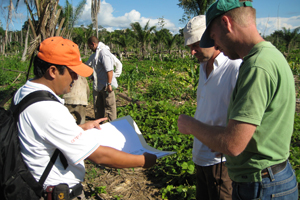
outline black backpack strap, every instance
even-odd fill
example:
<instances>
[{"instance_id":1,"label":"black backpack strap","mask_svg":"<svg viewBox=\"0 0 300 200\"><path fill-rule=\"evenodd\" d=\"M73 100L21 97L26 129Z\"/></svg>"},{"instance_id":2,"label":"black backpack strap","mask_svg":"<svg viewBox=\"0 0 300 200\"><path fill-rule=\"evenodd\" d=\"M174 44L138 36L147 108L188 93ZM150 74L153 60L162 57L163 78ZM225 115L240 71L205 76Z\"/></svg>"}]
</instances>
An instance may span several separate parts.
<instances>
[{"instance_id":1,"label":"black backpack strap","mask_svg":"<svg viewBox=\"0 0 300 200\"><path fill-rule=\"evenodd\" d=\"M15 106L13 110L14 116L16 120L19 120L19 114L23 111L30 105L39 101L55 101L60 102L53 94L48 91L43 90L39 90L34 92L33 92L27 95Z\"/></svg>"},{"instance_id":2,"label":"black backpack strap","mask_svg":"<svg viewBox=\"0 0 300 200\"><path fill-rule=\"evenodd\" d=\"M60 103L60 102L53 94L48 91L42 90L38 90L27 95L16 105L13 111L14 118L15 118L18 122L20 113L25 110L28 106L34 103L41 101L56 101ZM55 162L59 154L62 163L65 169L69 166L65 157L59 149L56 149L51 158L41 177L39 181L40 184L43 185Z\"/></svg>"},{"instance_id":3,"label":"black backpack strap","mask_svg":"<svg viewBox=\"0 0 300 200\"><path fill-rule=\"evenodd\" d=\"M65 169L68 167L68 164L66 159L59 149L56 149L53 154L50 160L41 177L39 181L40 184L43 185L54 164L59 154L60 158L60 159Z\"/></svg>"}]
</instances>

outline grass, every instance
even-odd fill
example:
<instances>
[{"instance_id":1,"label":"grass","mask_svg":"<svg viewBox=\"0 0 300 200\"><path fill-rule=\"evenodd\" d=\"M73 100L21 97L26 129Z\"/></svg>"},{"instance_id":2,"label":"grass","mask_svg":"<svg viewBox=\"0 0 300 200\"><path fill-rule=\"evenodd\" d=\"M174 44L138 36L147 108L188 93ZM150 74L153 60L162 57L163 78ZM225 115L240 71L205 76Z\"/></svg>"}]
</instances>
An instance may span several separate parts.
<instances>
[{"instance_id":1,"label":"grass","mask_svg":"<svg viewBox=\"0 0 300 200\"><path fill-rule=\"evenodd\" d=\"M176 151L177 153L158 160L158 164L150 169L149 175L160 179L162 187L160 191L163 199L195 199L195 193L194 164L192 161L192 155L193 137L179 133L177 126L177 119L180 114L194 115L196 107L196 89L199 72L195 66L199 66L194 60L186 59L169 59L162 62L157 59L141 61L134 60L123 61L123 70L122 75L118 78L119 88L119 92L126 93L129 97L144 102L140 109L136 104L132 103L125 106L117 108L118 117L129 115L134 119L144 136L148 144L153 147L161 150L172 151ZM300 183L300 117L298 113L295 113L295 120L294 131L291 143L290 157L289 159L295 170L298 182ZM24 73L16 80L19 73L13 71L1 70L0 74L1 94L2 99L10 92L24 84L26 80ZM19 55L12 57L0 57L3 69L17 70L26 72L29 64L28 62L21 63ZM86 179L93 179L100 174L96 167L86 172ZM297 75L300 67L295 60L290 60L292 72ZM94 190L98 193L106 193L106 186L100 186ZM121 196L115 195L115 199L121 199ZM90 87L92 92L92 83Z\"/></svg>"}]
</instances>

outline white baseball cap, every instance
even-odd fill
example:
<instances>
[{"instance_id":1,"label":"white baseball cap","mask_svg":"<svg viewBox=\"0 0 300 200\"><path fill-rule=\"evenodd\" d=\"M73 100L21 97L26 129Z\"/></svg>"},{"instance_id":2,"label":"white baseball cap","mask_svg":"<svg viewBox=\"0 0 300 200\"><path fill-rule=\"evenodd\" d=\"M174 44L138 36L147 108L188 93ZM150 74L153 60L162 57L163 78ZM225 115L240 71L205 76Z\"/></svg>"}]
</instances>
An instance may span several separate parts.
<instances>
[{"instance_id":1,"label":"white baseball cap","mask_svg":"<svg viewBox=\"0 0 300 200\"><path fill-rule=\"evenodd\" d=\"M184 28L183 32L185 41L184 44L185 45L190 45L196 42L200 41L203 34L206 29L206 19L205 15L198 15L190 20L186 25Z\"/></svg>"}]
</instances>

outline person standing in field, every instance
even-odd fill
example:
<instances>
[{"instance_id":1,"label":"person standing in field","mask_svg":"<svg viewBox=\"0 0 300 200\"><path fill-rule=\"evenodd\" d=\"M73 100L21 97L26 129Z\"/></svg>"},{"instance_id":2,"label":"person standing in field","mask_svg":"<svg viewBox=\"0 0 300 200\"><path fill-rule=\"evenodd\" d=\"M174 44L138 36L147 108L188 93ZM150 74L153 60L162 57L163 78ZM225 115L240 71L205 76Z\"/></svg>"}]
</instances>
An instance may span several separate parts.
<instances>
[{"instance_id":1,"label":"person standing in field","mask_svg":"<svg viewBox=\"0 0 300 200\"><path fill-rule=\"evenodd\" d=\"M116 78L116 77L120 75L120 71L117 75L114 72L114 65L122 66L121 62L111 53L109 47L104 44L98 40L95 36L91 36L88 40L88 45L91 50L96 53L91 55L89 59L86 64L90 66L94 69L93 75L94 83L93 90L94 106L95 118L103 118L106 114L110 122L111 121L117 118L116 102L115 95L113 88L117 88L118 84Z\"/></svg>"},{"instance_id":2,"label":"person standing in field","mask_svg":"<svg viewBox=\"0 0 300 200\"><path fill-rule=\"evenodd\" d=\"M226 155L226 165L228 169L228 173L233 182L232 200L247 199L281 199L298 200L298 187L294 171L288 160L291 138L293 131L295 108L295 86L292 72L284 56L271 43L264 40L259 33L256 27L256 12L252 5L251 1L225 0L219 0L210 6L206 14L206 23L207 27L201 39L200 46L204 48L215 46L215 48L221 51L231 59L243 59L239 72L237 82L232 94L228 110L226 127L208 125L185 115L181 115L178 120L178 127L180 132L193 135L210 148Z\"/></svg>"},{"instance_id":3,"label":"person standing in field","mask_svg":"<svg viewBox=\"0 0 300 200\"><path fill-rule=\"evenodd\" d=\"M205 15L200 15L193 18L188 22L183 31L185 43L190 49L192 54L200 61L200 69L198 86L197 91L197 107L195 115L195 119L207 124L215 126L226 126L226 116L231 94L235 85L241 60L231 60L213 47L207 48L201 48L199 45L201 37L206 28L205 21ZM209 147L204 144L195 137L193 147L193 161L196 167L196 179L197 183L196 188L196 199L214 200L218 199L227 200L231 199L232 190L231 181L228 175L225 163L226 159L217 152L213 152Z\"/></svg>"},{"instance_id":4,"label":"person standing in field","mask_svg":"<svg viewBox=\"0 0 300 200\"><path fill-rule=\"evenodd\" d=\"M86 77L78 76L78 79L74 81L70 92L66 94L63 95L63 99L65 100L65 105L69 110L75 119L77 124L84 124L85 122L86 112L86 108L88 104L88 100L90 93L90 91L88 83Z\"/></svg>"},{"instance_id":5,"label":"person standing in field","mask_svg":"<svg viewBox=\"0 0 300 200\"><path fill-rule=\"evenodd\" d=\"M56 160L43 186L45 190L43 199L48 199L57 186L62 185L67 185L65 192L70 195L70 199L75 198L74 194L82 194L82 184L85 174L85 167L84 160L87 159L95 163L114 168L149 167L153 166L156 161L156 155L145 153L142 155L136 155L130 154L105 146L100 145L99 133L86 132L86 130L94 128L101 129L99 123L107 119L103 118L77 125L73 117L63 104L64 100L58 96L70 92L72 85L79 75L84 77L88 77L93 73L93 69L82 63L78 46L73 42L67 39L60 37L49 37L39 44L39 52L35 58L34 63L34 78L27 81L16 93L13 98L12 111L23 98L36 91L45 90L52 94L59 101L40 101L33 104L28 107L19 115L19 119L17 124L18 128L20 143L20 150L23 158L29 170L37 181L39 181L48 163L56 149L60 150L64 156L68 164L68 168L65 168L61 159Z\"/></svg>"}]
</instances>

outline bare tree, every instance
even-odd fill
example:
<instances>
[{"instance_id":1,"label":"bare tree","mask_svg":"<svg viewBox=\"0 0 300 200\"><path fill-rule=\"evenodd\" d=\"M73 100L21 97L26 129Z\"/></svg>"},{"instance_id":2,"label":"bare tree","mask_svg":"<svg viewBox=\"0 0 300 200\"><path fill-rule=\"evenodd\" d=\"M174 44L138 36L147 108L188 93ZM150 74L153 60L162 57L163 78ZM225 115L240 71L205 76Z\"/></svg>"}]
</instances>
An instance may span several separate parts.
<instances>
[{"instance_id":1,"label":"bare tree","mask_svg":"<svg viewBox=\"0 0 300 200\"><path fill-rule=\"evenodd\" d=\"M3 54L5 54L5 48L7 44L8 40L8 34L7 34L9 27L10 22L11 24L12 18L12 12L14 8L12 0L10 0L10 3L8 7L8 15L6 25L5 36L3 44Z\"/></svg>"},{"instance_id":2,"label":"bare tree","mask_svg":"<svg viewBox=\"0 0 300 200\"><path fill-rule=\"evenodd\" d=\"M28 25L27 30L25 41L24 50L23 52L21 61L23 61L23 63L26 59L26 55L27 53L28 43L29 31L30 27Z\"/></svg>"},{"instance_id":3,"label":"bare tree","mask_svg":"<svg viewBox=\"0 0 300 200\"><path fill-rule=\"evenodd\" d=\"M92 0L91 9L91 16L94 28L96 29L96 35L98 39L98 18L97 18L100 8L100 4L101 0Z\"/></svg>"},{"instance_id":4,"label":"bare tree","mask_svg":"<svg viewBox=\"0 0 300 200\"><path fill-rule=\"evenodd\" d=\"M28 20L31 30L34 39L32 40L28 49L28 54L31 55L35 50L39 44L40 42L49 37L50 37L54 36L59 15L60 15L61 9L57 8L59 1L60 0L46 0L48 1L42 0L24 0L25 5L26 5L30 15L30 17ZM17 5L16 3L17 6L20 0L17 0Z\"/></svg>"}]
</instances>

